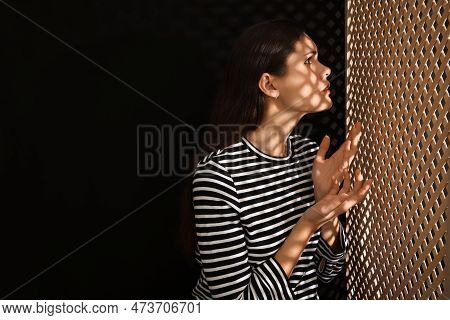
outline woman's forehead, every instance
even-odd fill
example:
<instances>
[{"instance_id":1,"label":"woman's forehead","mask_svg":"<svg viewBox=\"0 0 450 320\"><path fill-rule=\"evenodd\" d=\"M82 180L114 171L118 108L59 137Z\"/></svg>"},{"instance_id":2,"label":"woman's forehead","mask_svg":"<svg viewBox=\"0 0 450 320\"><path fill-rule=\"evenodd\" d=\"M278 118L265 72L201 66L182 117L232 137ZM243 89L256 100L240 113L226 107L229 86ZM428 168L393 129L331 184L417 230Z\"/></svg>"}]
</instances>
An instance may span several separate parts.
<instances>
[{"instance_id":1,"label":"woman's forehead","mask_svg":"<svg viewBox=\"0 0 450 320\"><path fill-rule=\"evenodd\" d=\"M287 63L290 64L295 64L300 61L301 61L305 58L307 54L314 51L318 52L318 51L317 47L312 39L307 36L303 36L305 37L302 37L296 42L294 47L294 51L289 55Z\"/></svg>"},{"instance_id":2,"label":"woman's forehead","mask_svg":"<svg viewBox=\"0 0 450 320\"><path fill-rule=\"evenodd\" d=\"M318 51L317 46L311 38L305 34L306 35L302 37L296 42L295 47L295 52L300 55L304 56L313 51L319 52Z\"/></svg>"}]
</instances>

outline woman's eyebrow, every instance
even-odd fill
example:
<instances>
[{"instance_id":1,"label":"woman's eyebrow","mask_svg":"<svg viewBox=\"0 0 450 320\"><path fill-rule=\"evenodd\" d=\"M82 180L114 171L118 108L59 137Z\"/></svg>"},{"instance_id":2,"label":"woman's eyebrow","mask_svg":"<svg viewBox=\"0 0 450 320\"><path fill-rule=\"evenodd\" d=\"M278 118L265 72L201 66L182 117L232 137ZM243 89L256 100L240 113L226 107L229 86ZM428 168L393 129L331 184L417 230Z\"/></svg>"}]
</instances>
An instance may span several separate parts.
<instances>
[{"instance_id":1,"label":"woman's eyebrow","mask_svg":"<svg viewBox=\"0 0 450 320\"><path fill-rule=\"evenodd\" d=\"M311 53L316 54L317 54L317 51L313 50L315 51L308 52L308 53L304 55L306 56Z\"/></svg>"}]
</instances>

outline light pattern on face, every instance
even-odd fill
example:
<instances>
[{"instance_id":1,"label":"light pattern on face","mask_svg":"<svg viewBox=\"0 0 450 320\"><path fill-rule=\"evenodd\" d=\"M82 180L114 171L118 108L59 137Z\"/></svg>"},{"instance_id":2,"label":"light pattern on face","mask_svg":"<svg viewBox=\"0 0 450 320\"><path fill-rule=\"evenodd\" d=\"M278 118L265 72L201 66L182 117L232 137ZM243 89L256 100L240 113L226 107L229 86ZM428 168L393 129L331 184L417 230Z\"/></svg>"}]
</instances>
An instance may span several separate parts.
<instances>
[{"instance_id":1,"label":"light pattern on face","mask_svg":"<svg viewBox=\"0 0 450 320\"><path fill-rule=\"evenodd\" d=\"M279 99L286 108L306 113L323 111L331 108L332 102L328 92L322 91L330 83L327 79L331 72L330 68L320 63L318 59L318 49L314 42L310 37L306 35L296 42L294 51L288 57L286 61L287 73L283 76L276 79L276 84L277 88L280 92Z\"/></svg>"}]
</instances>

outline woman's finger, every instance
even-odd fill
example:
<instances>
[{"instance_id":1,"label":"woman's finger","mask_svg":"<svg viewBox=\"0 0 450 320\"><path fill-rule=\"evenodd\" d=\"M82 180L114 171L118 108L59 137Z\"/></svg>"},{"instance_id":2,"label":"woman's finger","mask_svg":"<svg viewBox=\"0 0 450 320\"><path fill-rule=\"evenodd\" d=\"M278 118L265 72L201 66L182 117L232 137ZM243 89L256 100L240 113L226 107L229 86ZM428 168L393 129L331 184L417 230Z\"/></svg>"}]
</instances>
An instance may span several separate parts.
<instances>
[{"instance_id":1,"label":"woman's finger","mask_svg":"<svg viewBox=\"0 0 450 320\"><path fill-rule=\"evenodd\" d=\"M373 182L373 179L369 179L365 181L361 187L357 192L358 200L361 201L365 198Z\"/></svg>"},{"instance_id":2,"label":"woman's finger","mask_svg":"<svg viewBox=\"0 0 450 320\"><path fill-rule=\"evenodd\" d=\"M329 191L329 194L334 195L338 194L339 188L339 182L335 176L333 175L331 178L332 182L331 180L332 183L331 187Z\"/></svg>"},{"instance_id":3,"label":"woman's finger","mask_svg":"<svg viewBox=\"0 0 450 320\"><path fill-rule=\"evenodd\" d=\"M323 161L325 160L326 152L328 151L330 144L330 137L327 135L325 135L325 136L322 140L321 144L320 144L318 152L317 152L315 160L318 161Z\"/></svg>"},{"instance_id":4,"label":"woman's finger","mask_svg":"<svg viewBox=\"0 0 450 320\"><path fill-rule=\"evenodd\" d=\"M362 127L361 123L357 122L354 127L352 131L351 142L351 149L355 151L356 152L359 141L362 135Z\"/></svg>"},{"instance_id":5,"label":"woman's finger","mask_svg":"<svg viewBox=\"0 0 450 320\"><path fill-rule=\"evenodd\" d=\"M346 212L359 203L363 201L366 196L370 188L371 183L370 181L372 180L368 180L369 182L366 181L363 186L358 193L355 194L344 199L339 206L335 208L333 214L338 215Z\"/></svg>"},{"instance_id":6,"label":"woman's finger","mask_svg":"<svg viewBox=\"0 0 450 320\"><path fill-rule=\"evenodd\" d=\"M351 193L353 194L357 193L359 189L360 189L363 184L363 177L359 168L358 167L355 171L355 180L353 188L352 187Z\"/></svg>"},{"instance_id":7,"label":"woman's finger","mask_svg":"<svg viewBox=\"0 0 450 320\"><path fill-rule=\"evenodd\" d=\"M350 175L347 170L343 173L344 183L344 184L341 190L339 190L340 186L340 183L335 177L332 189L332 195L336 195L337 193L338 197L337 198L340 203L337 204L334 208L336 207L342 202L346 200L351 196L348 192L350 188Z\"/></svg>"},{"instance_id":8,"label":"woman's finger","mask_svg":"<svg viewBox=\"0 0 450 320\"><path fill-rule=\"evenodd\" d=\"M341 198L342 202L335 210L337 214L341 214L347 211L358 203L362 202L367 195L373 182L373 179L364 180L359 169L356 169L357 179L355 183L355 187L348 194L350 195L346 198Z\"/></svg>"},{"instance_id":9,"label":"woman's finger","mask_svg":"<svg viewBox=\"0 0 450 320\"><path fill-rule=\"evenodd\" d=\"M344 183L342 188L339 192L339 194L349 194L350 188L350 174L348 170L344 170Z\"/></svg>"},{"instance_id":10,"label":"woman's finger","mask_svg":"<svg viewBox=\"0 0 450 320\"><path fill-rule=\"evenodd\" d=\"M364 181L361 184L361 186L352 196L347 199L346 203L341 204L344 208L344 210L348 210L352 207L358 203L362 202L366 197L371 186L373 182L372 178Z\"/></svg>"},{"instance_id":11,"label":"woman's finger","mask_svg":"<svg viewBox=\"0 0 450 320\"><path fill-rule=\"evenodd\" d=\"M340 168L336 170L333 174L332 179L334 178L337 179L338 183L339 187L340 186L345 177L345 171L348 169L345 167L341 166Z\"/></svg>"}]
</instances>

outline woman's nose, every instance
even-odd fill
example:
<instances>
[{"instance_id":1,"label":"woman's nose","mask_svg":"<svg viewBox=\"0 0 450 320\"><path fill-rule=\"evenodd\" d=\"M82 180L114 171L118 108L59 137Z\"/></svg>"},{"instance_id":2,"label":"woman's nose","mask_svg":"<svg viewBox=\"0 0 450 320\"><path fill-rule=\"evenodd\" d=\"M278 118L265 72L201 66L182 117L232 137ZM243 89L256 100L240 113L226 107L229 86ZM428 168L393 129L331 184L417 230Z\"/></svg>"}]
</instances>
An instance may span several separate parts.
<instances>
[{"instance_id":1,"label":"woman's nose","mask_svg":"<svg viewBox=\"0 0 450 320\"><path fill-rule=\"evenodd\" d=\"M325 80L331 73L331 69L330 68L325 66L324 76Z\"/></svg>"}]
</instances>

